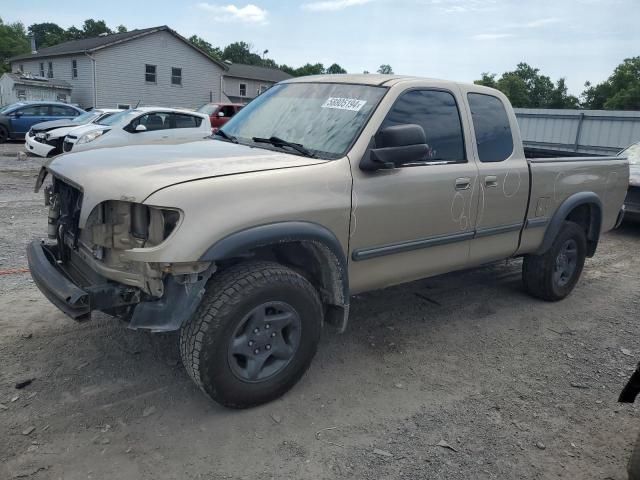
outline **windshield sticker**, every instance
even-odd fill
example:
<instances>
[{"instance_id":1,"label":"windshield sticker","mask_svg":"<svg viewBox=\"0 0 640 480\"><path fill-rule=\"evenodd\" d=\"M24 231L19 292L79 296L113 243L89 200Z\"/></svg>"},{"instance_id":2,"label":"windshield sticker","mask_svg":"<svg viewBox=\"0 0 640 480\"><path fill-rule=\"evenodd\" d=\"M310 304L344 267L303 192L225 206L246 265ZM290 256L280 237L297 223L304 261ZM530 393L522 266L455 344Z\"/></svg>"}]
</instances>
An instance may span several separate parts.
<instances>
[{"instance_id":1,"label":"windshield sticker","mask_svg":"<svg viewBox=\"0 0 640 480\"><path fill-rule=\"evenodd\" d=\"M329 97L321 107L322 108L326 108L346 110L353 111L360 111L362 107L366 104L366 100L361 100L349 98Z\"/></svg>"}]
</instances>

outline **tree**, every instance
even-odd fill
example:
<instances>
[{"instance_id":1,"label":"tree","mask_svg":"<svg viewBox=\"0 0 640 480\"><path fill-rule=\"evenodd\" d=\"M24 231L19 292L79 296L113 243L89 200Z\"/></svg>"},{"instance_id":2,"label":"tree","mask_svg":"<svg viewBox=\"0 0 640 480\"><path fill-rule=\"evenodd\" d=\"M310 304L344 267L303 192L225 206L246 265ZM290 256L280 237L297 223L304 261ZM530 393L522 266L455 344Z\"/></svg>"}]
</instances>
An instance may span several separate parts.
<instances>
[{"instance_id":1,"label":"tree","mask_svg":"<svg viewBox=\"0 0 640 480\"><path fill-rule=\"evenodd\" d=\"M522 62L517 65L515 70L503 73L499 79L496 74L483 72L480 79L475 81L475 84L482 85L500 90L507 96L514 107L527 108L579 108L578 98L568 94L565 78L561 78L554 84L550 77L541 74L539 69L532 67L526 63Z\"/></svg>"},{"instance_id":2,"label":"tree","mask_svg":"<svg viewBox=\"0 0 640 480\"><path fill-rule=\"evenodd\" d=\"M548 108L555 108L559 109L566 108L575 109L580 107L579 99L576 96L568 94L568 89L566 85L566 81L563 77L556 82L556 86L551 95L549 105L548 103Z\"/></svg>"},{"instance_id":3,"label":"tree","mask_svg":"<svg viewBox=\"0 0 640 480\"><path fill-rule=\"evenodd\" d=\"M10 66L8 62L9 58L22 54L29 53L30 49L30 43L23 24L19 22L8 24L4 24L0 17L0 73L10 71Z\"/></svg>"},{"instance_id":4,"label":"tree","mask_svg":"<svg viewBox=\"0 0 640 480\"><path fill-rule=\"evenodd\" d=\"M98 36L105 33L110 34L114 32L106 26L106 22L103 20L88 19L84 21L82 32L83 32L83 38L89 38Z\"/></svg>"},{"instance_id":5,"label":"tree","mask_svg":"<svg viewBox=\"0 0 640 480\"><path fill-rule=\"evenodd\" d=\"M127 27L121 24L122 25L118 25L116 28L117 33L126 33L128 31Z\"/></svg>"},{"instance_id":6,"label":"tree","mask_svg":"<svg viewBox=\"0 0 640 480\"><path fill-rule=\"evenodd\" d=\"M193 35L187 40L192 44L202 50L210 56L218 60L222 60L222 50L218 47L213 47L210 43L206 41L202 38L196 35Z\"/></svg>"},{"instance_id":7,"label":"tree","mask_svg":"<svg viewBox=\"0 0 640 480\"><path fill-rule=\"evenodd\" d=\"M346 70L336 63L333 64L327 68L325 73L330 74L346 74L347 72Z\"/></svg>"},{"instance_id":8,"label":"tree","mask_svg":"<svg viewBox=\"0 0 640 480\"><path fill-rule=\"evenodd\" d=\"M480 85L492 88L497 88L496 79L495 81L496 74L491 74L487 72L483 72L481 75L481 79L477 80L474 81L474 84Z\"/></svg>"},{"instance_id":9,"label":"tree","mask_svg":"<svg viewBox=\"0 0 640 480\"><path fill-rule=\"evenodd\" d=\"M263 61L260 55L251 51L253 46L243 41L232 43L226 46L222 52L222 56L223 60L228 60L234 63L239 63L253 65L262 65Z\"/></svg>"},{"instance_id":10,"label":"tree","mask_svg":"<svg viewBox=\"0 0 640 480\"><path fill-rule=\"evenodd\" d=\"M377 73L382 74L392 74L394 73L391 66L387 64L383 64L378 68Z\"/></svg>"},{"instance_id":11,"label":"tree","mask_svg":"<svg viewBox=\"0 0 640 480\"><path fill-rule=\"evenodd\" d=\"M49 47L63 42L67 40L67 32L55 23L37 23L29 26L28 29L29 35L34 37L37 49Z\"/></svg>"},{"instance_id":12,"label":"tree","mask_svg":"<svg viewBox=\"0 0 640 480\"><path fill-rule=\"evenodd\" d=\"M606 80L594 86L589 82L585 83L585 89L582 94L584 108L599 109L640 110L640 56L637 57L628 58L618 65L610 77Z\"/></svg>"}]
</instances>

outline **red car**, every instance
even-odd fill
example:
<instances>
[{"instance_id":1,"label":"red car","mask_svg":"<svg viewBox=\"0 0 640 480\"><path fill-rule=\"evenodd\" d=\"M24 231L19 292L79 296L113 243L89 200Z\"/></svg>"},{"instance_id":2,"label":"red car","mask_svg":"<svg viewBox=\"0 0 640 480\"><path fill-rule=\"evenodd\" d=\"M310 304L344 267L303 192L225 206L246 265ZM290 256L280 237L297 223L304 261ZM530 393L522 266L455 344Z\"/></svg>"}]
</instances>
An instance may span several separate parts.
<instances>
[{"instance_id":1,"label":"red car","mask_svg":"<svg viewBox=\"0 0 640 480\"><path fill-rule=\"evenodd\" d=\"M243 108L244 104L222 103L207 103L198 108L197 112L206 114L210 116L212 131L213 134L232 117Z\"/></svg>"}]
</instances>

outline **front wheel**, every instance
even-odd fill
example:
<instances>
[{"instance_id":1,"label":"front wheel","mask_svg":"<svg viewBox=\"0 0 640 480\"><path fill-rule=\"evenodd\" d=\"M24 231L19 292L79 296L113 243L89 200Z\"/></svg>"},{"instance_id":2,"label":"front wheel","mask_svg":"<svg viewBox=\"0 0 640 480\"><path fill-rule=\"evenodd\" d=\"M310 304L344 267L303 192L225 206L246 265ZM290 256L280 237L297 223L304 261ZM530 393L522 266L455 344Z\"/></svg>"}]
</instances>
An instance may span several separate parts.
<instances>
[{"instance_id":1,"label":"front wheel","mask_svg":"<svg viewBox=\"0 0 640 480\"><path fill-rule=\"evenodd\" d=\"M249 262L236 265L214 276L208 284L205 296L196 313L181 329L180 347L183 363L192 379L210 397L225 406L233 408L245 408L265 403L281 396L295 384L308 368L316 352L322 326L322 307L317 291L303 276L280 264L268 262Z\"/></svg>"},{"instance_id":2,"label":"front wheel","mask_svg":"<svg viewBox=\"0 0 640 480\"><path fill-rule=\"evenodd\" d=\"M551 247L544 255L526 255L523 262L523 280L526 290L533 296L549 301L558 301L569 295L578 281L585 262L587 247L585 230L575 222L565 221Z\"/></svg>"},{"instance_id":3,"label":"front wheel","mask_svg":"<svg viewBox=\"0 0 640 480\"><path fill-rule=\"evenodd\" d=\"M0 144L5 143L8 139L9 137L8 130L4 127L0 125Z\"/></svg>"}]
</instances>

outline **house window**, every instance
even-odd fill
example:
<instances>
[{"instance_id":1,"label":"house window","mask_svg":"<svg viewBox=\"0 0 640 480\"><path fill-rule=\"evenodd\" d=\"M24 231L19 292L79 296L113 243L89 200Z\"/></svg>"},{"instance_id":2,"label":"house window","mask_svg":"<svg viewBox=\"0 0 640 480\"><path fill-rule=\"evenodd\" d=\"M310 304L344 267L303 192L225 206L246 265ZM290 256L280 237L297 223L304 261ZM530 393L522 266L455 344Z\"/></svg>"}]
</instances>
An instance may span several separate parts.
<instances>
[{"instance_id":1,"label":"house window","mask_svg":"<svg viewBox=\"0 0 640 480\"><path fill-rule=\"evenodd\" d=\"M72 78L76 78L78 77L77 60L72 60Z\"/></svg>"},{"instance_id":2,"label":"house window","mask_svg":"<svg viewBox=\"0 0 640 480\"><path fill-rule=\"evenodd\" d=\"M17 89L16 92L18 100L26 100L26 89Z\"/></svg>"},{"instance_id":3,"label":"house window","mask_svg":"<svg viewBox=\"0 0 640 480\"><path fill-rule=\"evenodd\" d=\"M19 67L20 72L23 73L24 73L24 65L22 64L20 64Z\"/></svg>"},{"instance_id":4,"label":"house window","mask_svg":"<svg viewBox=\"0 0 640 480\"><path fill-rule=\"evenodd\" d=\"M182 85L182 69L180 68L172 67L171 81L172 85Z\"/></svg>"},{"instance_id":5,"label":"house window","mask_svg":"<svg viewBox=\"0 0 640 480\"><path fill-rule=\"evenodd\" d=\"M240 83L239 86L239 96L242 97L246 97L247 93L247 85L243 83Z\"/></svg>"},{"instance_id":6,"label":"house window","mask_svg":"<svg viewBox=\"0 0 640 480\"><path fill-rule=\"evenodd\" d=\"M117 109L127 110L131 109L131 105L129 104L117 104Z\"/></svg>"},{"instance_id":7,"label":"house window","mask_svg":"<svg viewBox=\"0 0 640 480\"><path fill-rule=\"evenodd\" d=\"M47 77L49 78L53 78L53 64L52 62L48 62L48 68Z\"/></svg>"},{"instance_id":8,"label":"house window","mask_svg":"<svg viewBox=\"0 0 640 480\"><path fill-rule=\"evenodd\" d=\"M260 85L257 91L258 96L259 95L265 92L269 87L266 85Z\"/></svg>"},{"instance_id":9,"label":"house window","mask_svg":"<svg viewBox=\"0 0 640 480\"><path fill-rule=\"evenodd\" d=\"M40 71L40 77L45 77L45 71L44 64L42 61L39 65Z\"/></svg>"},{"instance_id":10,"label":"house window","mask_svg":"<svg viewBox=\"0 0 640 480\"><path fill-rule=\"evenodd\" d=\"M58 93L57 96L57 101L64 102L66 102L67 99L67 95L63 93Z\"/></svg>"},{"instance_id":11,"label":"house window","mask_svg":"<svg viewBox=\"0 0 640 480\"><path fill-rule=\"evenodd\" d=\"M148 83L156 83L156 66L147 64L145 66L145 81Z\"/></svg>"}]
</instances>

